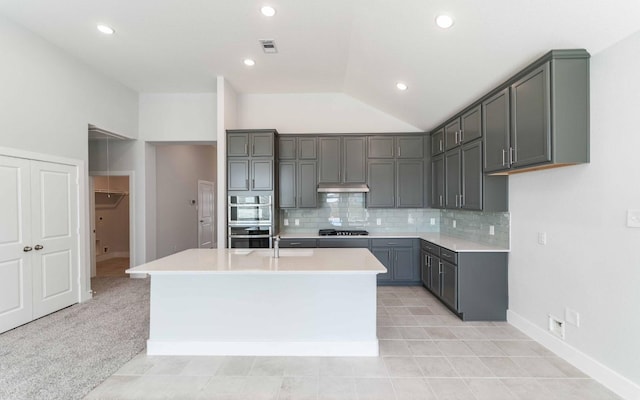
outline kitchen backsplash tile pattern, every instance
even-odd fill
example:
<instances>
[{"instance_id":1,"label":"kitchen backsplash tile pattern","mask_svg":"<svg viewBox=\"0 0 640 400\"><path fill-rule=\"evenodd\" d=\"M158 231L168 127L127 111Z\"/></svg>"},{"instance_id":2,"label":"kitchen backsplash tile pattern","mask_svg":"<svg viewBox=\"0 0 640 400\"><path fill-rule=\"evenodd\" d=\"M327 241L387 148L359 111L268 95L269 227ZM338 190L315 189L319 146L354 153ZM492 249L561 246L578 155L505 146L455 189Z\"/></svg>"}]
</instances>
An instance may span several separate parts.
<instances>
[{"instance_id":1,"label":"kitchen backsplash tile pattern","mask_svg":"<svg viewBox=\"0 0 640 400\"><path fill-rule=\"evenodd\" d=\"M323 228L348 229L365 229L371 233L418 232L439 232L447 235L498 246L509 247L509 236L510 218L509 213L491 213L467 211L458 211L431 209L385 209L365 208L365 195L360 193L345 193L341 194L323 193L319 195L319 207L314 209L280 209L280 233L287 234L311 233ZM494 235L489 234L490 225L494 226ZM456 227L452 227L455 219ZM300 225L295 225L296 219ZM283 224L287 219L288 225Z\"/></svg>"}]
</instances>

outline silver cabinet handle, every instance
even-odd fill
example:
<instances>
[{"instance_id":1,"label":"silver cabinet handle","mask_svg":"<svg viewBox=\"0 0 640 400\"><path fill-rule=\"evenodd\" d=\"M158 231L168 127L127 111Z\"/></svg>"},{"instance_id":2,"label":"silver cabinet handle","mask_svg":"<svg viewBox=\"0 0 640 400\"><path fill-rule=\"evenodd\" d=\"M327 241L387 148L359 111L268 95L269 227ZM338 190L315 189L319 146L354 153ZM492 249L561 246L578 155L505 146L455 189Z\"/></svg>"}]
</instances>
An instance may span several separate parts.
<instances>
[{"instance_id":1,"label":"silver cabinet handle","mask_svg":"<svg viewBox=\"0 0 640 400\"><path fill-rule=\"evenodd\" d=\"M443 197L441 194L439 197L439 205L442 206L443 204Z\"/></svg>"},{"instance_id":2,"label":"silver cabinet handle","mask_svg":"<svg viewBox=\"0 0 640 400\"><path fill-rule=\"evenodd\" d=\"M505 155L506 157L506 149L503 148L502 151L502 166L505 166L506 162Z\"/></svg>"},{"instance_id":3,"label":"silver cabinet handle","mask_svg":"<svg viewBox=\"0 0 640 400\"><path fill-rule=\"evenodd\" d=\"M460 207L463 207L464 203L463 198L464 200L464 196L462 194L460 195L459 196Z\"/></svg>"},{"instance_id":4,"label":"silver cabinet handle","mask_svg":"<svg viewBox=\"0 0 640 400\"><path fill-rule=\"evenodd\" d=\"M255 179L252 179L252 189L255 189Z\"/></svg>"},{"instance_id":5,"label":"silver cabinet handle","mask_svg":"<svg viewBox=\"0 0 640 400\"><path fill-rule=\"evenodd\" d=\"M302 243L297 242L293 242L289 244L292 246L298 246Z\"/></svg>"},{"instance_id":6,"label":"silver cabinet handle","mask_svg":"<svg viewBox=\"0 0 640 400\"><path fill-rule=\"evenodd\" d=\"M463 130L460 130L459 133L459 138L461 144L463 140Z\"/></svg>"},{"instance_id":7,"label":"silver cabinet handle","mask_svg":"<svg viewBox=\"0 0 640 400\"><path fill-rule=\"evenodd\" d=\"M23 249L24 252L29 252L33 250L33 248L29 246L25 246Z\"/></svg>"},{"instance_id":8,"label":"silver cabinet handle","mask_svg":"<svg viewBox=\"0 0 640 400\"><path fill-rule=\"evenodd\" d=\"M439 150L442 151L443 151L443 141L441 138L439 141Z\"/></svg>"},{"instance_id":9,"label":"silver cabinet handle","mask_svg":"<svg viewBox=\"0 0 640 400\"><path fill-rule=\"evenodd\" d=\"M509 156L510 160L510 164L514 164L516 161L515 152L515 148L511 147L510 146Z\"/></svg>"},{"instance_id":10,"label":"silver cabinet handle","mask_svg":"<svg viewBox=\"0 0 640 400\"><path fill-rule=\"evenodd\" d=\"M398 157L402 156L401 155L401 148L402 147L398 146Z\"/></svg>"},{"instance_id":11,"label":"silver cabinet handle","mask_svg":"<svg viewBox=\"0 0 640 400\"><path fill-rule=\"evenodd\" d=\"M249 188L249 181L247 178L245 181L245 187Z\"/></svg>"},{"instance_id":12,"label":"silver cabinet handle","mask_svg":"<svg viewBox=\"0 0 640 400\"><path fill-rule=\"evenodd\" d=\"M38 244L34 246L35 250L42 250L44 247L42 245Z\"/></svg>"},{"instance_id":13,"label":"silver cabinet handle","mask_svg":"<svg viewBox=\"0 0 640 400\"><path fill-rule=\"evenodd\" d=\"M248 154L248 146L246 142L244 145L244 153L247 154Z\"/></svg>"},{"instance_id":14,"label":"silver cabinet handle","mask_svg":"<svg viewBox=\"0 0 640 400\"><path fill-rule=\"evenodd\" d=\"M443 266L442 262L439 262L439 274L443 274L442 268Z\"/></svg>"}]
</instances>

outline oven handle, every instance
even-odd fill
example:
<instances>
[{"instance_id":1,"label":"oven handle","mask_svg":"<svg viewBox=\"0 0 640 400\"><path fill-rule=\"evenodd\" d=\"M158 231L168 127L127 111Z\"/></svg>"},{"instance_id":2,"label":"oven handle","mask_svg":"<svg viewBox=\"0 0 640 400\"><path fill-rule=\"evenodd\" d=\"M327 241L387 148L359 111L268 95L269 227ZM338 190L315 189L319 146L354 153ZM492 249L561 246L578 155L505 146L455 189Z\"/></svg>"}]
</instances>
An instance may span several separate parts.
<instances>
[{"instance_id":1,"label":"oven handle","mask_svg":"<svg viewBox=\"0 0 640 400\"><path fill-rule=\"evenodd\" d=\"M234 227L253 227L257 226L266 227L270 227L271 225L271 221L229 221L228 225Z\"/></svg>"},{"instance_id":2,"label":"oven handle","mask_svg":"<svg viewBox=\"0 0 640 400\"><path fill-rule=\"evenodd\" d=\"M229 237L232 238L269 238L272 236L270 235L236 235L230 234Z\"/></svg>"},{"instance_id":3,"label":"oven handle","mask_svg":"<svg viewBox=\"0 0 640 400\"><path fill-rule=\"evenodd\" d=\"M232 207L260 207L271 206L271 203L255 203L251 204L239 203L229 203L229 206Z\"/></svg>"}]
</instances>

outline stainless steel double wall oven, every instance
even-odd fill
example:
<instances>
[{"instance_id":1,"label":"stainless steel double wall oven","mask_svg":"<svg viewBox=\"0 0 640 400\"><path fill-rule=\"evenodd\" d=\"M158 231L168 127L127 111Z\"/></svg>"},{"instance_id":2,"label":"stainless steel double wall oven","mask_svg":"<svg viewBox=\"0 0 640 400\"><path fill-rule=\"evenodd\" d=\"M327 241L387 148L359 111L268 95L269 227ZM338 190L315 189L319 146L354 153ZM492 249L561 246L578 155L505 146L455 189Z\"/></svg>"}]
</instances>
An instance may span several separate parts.
<instances>
[{"instance_id":1,"label":"stainless steel double wall oven","mask_svg":"<svg viewBox=\"0 0 640 400\"><path fill-rule=\"evenodd\" d=\"M270 195L233 195L228 197L228 246L231 248L268 248L272 247L273 226L274 218L274 210L273 197Z\"/></svg>"}]
</instances>

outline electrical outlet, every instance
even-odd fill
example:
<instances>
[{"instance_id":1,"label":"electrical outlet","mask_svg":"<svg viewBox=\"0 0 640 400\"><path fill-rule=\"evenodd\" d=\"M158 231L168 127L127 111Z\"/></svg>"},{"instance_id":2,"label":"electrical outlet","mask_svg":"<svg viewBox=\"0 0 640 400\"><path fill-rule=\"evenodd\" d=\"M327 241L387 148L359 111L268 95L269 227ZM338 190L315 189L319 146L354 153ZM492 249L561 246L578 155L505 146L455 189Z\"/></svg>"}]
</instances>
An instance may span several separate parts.
<instances>
[{"instance_id":1,"label":"electrical outlet","mask_svg":"<svg viewBox=\"0 0 640 400\"><path fill-rule=\"evenodd\" d=\"M489 235L495 235L495 229L494 225L490 225L489 228Z\"/></svg>"},{"instance_id":2,"label":"electrical outlet","mask_svg":"<svg viewBox=\"0 0 640 400\"><path fill-rule=\"evenodd\" d=\"M565 318L566 322L573 325L577 327L579 327L580 323L580 314L576 311L569 308L565 308Z\"/></svg>"},{"instance_id":3,"label":"electrical outlet","mask_svg":"<svg viewBox=\"0 0 640 400\"><path fill-rule=\"evenodd\" d=\"M289 221L286 217L283 221L284 226L288 226L289 225Z\"/></svg>"},{"instance_id":4,"label":"electrical outlet","mask_svg":"<svg viewBox=\"0 0 640 400\"><path fill-rule=\"evenodd\" d=\"M566 338L565 337L565 322L554 316L550 314L548 316L548 321L549 325L548 327L549 331L558 337L562 339Z\"/></svg>"},{"instance_id":5,"label":"electrical outlet","mask_svg":"<svg viewBox=\"0 0 640 400\"><path fill-rule=\"evenodd\" d=\"M455 228L456 228L457 224L457 222L458 221L454 220L452 222L452 227Z\"/></svg>"},{"instance_id":6,"label":"electrical outlet","mask_svg":"<svg viewBox=\"0 0 640 400\"><path fill-rule=\"evenodd\" d=\"M430 225L435 225L435 218L430 218Z\"/></svg>"},{"instance_id":7,"label":"electrical outlet","mask_svg":"<svg viewBox=\"0 0 640 400\"><path fill-rule=\"evenodd\" d=\"M294 218L294 224L295 226L299 226L300 224L300 220L296 218L295 220Z\"/></svg>"},{"instance_id":8,"label":"electrical outlet","mask_svg":"<svg viewBox=\"0 0 640 400\"><path fill-rule=\"evenodd\" d=\"M382 222L381 218L377 218L376 221L376 223L379 227L382 223Z\"/></svg>"},{"instance_id":9,"label":"electrical outlet","mask_svg":"<svg viewBox=\"0 0 640 400\"><path fill-rule=\"evenodd\" d=\"M103 249L103 253L107 253L109 249L109 247L104 247Z\"/></svg>"},{"instance_id":10,"label":"electrical outlet","mask_svg":"<svg viewBox=\"0 0 640 400\"><path fill-rule=\"evenodd\" d=\"M547 243L547 236L546 232L538 232L538 244L542 245L546 245Z\"/></svg>"},{"instance_id":11,"label":"electrical outlet","mask_svg":"<svg viewBox=\"0 0 640 400\"><path fill-rule=\"evenodd\" d=\"M640 228L640 210L633 210L629 209L627 213L627 227L629 227Z\"/></svg>"}]
</instances>

